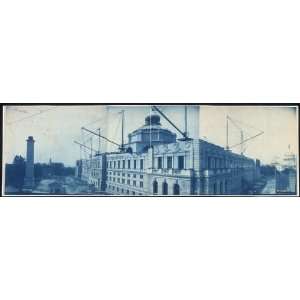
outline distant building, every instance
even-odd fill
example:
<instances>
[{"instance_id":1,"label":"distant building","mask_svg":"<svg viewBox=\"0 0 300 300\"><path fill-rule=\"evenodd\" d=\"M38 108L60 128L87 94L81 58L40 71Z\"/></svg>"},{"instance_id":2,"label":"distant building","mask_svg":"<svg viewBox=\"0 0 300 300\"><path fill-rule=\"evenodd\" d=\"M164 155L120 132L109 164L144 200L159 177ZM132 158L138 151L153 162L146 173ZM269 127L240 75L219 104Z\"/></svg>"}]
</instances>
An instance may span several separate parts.
<instances>
[{"instance_id":1,"label":"distant building","mask_svg":"<svg viewBox=\"0 0 300 300\"><path fill-rule=\"evenodd\" d=\"M176 135L169 130L161 127L160 118L156 113L146 117L144 125L130 134L128 143L124 145L125 151L103 153L90 159L76 161L76 173L82 180L94 185L98 192L121 195L197 195L242 194L249 189L260 175L260 161L251 159L234 153L221 147L200 139L176 140Z\"/></svg>"},{"instance_id":2,"label":"distant building","mask_svg":"<svg viewBox=\"0 0 300 300\"><path fill-rule=\"evenodd\" d=\"M296 170L296 156L295 154L291 152L290 147L289 145L289 151L286 153L285 154L283 158L283 163L282 165L283 169L292 169Z\"/></svg>"},{"instance_id":3,"label":"distant building","mask_svg":"<svg viewBox=\"0 0 300 300\"><path fill-rule=\"evenodd\" d=\"M277 190L278 193L282 193L295 194L297 189L297 172L296 167L297 169L296 154L292 153L289 145L289 149L288 152L284 154L283 161L283 163L279 165L279 170L280 170L277 174L276 182Z\"/></svg>"}]
</instances>

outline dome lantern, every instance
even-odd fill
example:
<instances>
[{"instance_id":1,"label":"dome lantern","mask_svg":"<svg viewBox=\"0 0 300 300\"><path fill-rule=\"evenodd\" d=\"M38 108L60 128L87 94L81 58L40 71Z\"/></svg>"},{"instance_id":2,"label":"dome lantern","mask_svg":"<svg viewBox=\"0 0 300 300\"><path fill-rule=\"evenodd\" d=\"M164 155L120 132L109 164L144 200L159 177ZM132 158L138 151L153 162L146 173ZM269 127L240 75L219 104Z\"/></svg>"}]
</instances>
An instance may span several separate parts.
<instances>
[{"instance_id":1,"label":"dome lantern","mask_svg":"<svg viewBox=\"0 0 300 300\"><path fill-rule=\"evenodd\" d=\"M161 125L160 120L160 116L156 114L151 114L145 118L145 124L146 126L153 125Z\"/></svg>"}]
</instances>

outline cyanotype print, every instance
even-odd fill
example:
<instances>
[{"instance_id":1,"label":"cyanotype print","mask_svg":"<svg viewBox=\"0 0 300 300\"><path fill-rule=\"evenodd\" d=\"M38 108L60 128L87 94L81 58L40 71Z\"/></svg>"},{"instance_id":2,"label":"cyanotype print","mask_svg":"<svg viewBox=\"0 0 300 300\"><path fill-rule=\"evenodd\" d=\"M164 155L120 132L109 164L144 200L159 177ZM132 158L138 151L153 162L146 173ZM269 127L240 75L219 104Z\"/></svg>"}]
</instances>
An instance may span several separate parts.
<instances>
[{"instance_id":1,"label":"cyanotype print","mask_svg":"<svg viewBox=\"0 0 300 300\"><path fill-rule=\"evenodd\" d=\"M154 196L261 195L297 195L298 171L297 165L298 155L298 106L288 106L190 105L146 105L8 105L4 107L3 126L3 190L5 195L31 195Z\"/></svg>"}]
</instances>

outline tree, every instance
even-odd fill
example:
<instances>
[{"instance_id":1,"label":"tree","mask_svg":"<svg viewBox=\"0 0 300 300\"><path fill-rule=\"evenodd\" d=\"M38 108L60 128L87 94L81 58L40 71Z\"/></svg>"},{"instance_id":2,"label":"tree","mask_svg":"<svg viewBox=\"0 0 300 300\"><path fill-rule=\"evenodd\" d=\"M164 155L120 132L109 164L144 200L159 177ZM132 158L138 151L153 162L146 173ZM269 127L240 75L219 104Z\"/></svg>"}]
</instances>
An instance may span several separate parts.
<instances>
[{"instance_id":1,"label":"tree","mask_svg":"<svg viewBox=\"0 0 300 300\"><path fill-rule=\"evenodd\" d=\"M12 164L6 164L5 173L5 183L7 186L10 185L16 188L20 191L21 191L24 183L25 171L25 164L26 166L25 159L20 155L15 155L14 159Z\"/></svg>"}]
</instances>

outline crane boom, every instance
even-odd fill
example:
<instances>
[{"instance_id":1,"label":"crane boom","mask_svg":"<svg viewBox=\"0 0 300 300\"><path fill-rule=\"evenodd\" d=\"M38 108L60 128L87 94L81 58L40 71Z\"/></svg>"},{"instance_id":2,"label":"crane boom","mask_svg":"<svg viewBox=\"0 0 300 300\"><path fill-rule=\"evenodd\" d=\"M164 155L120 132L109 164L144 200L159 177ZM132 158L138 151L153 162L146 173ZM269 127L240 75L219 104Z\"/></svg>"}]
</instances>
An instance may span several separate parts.
<instances>
[{"instance_id":1,"label":"crane boom","mask_svg":"<svg viewBox=\"0 0 300 300\"><path fill-rule=\"evenodd\" d=\"M236 124L236 123L231 117L227 116L227 119L230 120L233 125L238 129L242 131L242 128Z\"/></svg>"},{"instance_id":2,"label":"crane boom","mask_svg":"<svg viewBox=\"0 0 300 300\"><path fill-rule=\"evenodd\" d=\"M246 142L259 136L263 134L264 133L262 130L261 132L253 136L246 139L242 142L229 147L230 148L232 148L240 145L245 143Z\"/></svg>"},{"instance_id":3,"label":"crane boom","mask_svg":"<svg viewBox=\"0 0 300 300\"><path fill-rule=\"evenodd\" d=\"M187 133L182 131L167 117L157 106L153 105L152 104L152 109L156 111L165 119L182 135L185 140L191 139L187 136Z\"/></svg>"},{"instance_id":4,"label":"crane boom","mask_svg":"<svg viewBox=\"0 0 300 300\"><path fill-rule=\"evenodd\" d=\"M76 141L73 142L81 146L86 148L95 152L99 152L98 151L85 145L80 143Z\"/></svg>"},{"instance_id":5,"label":"crane boom","mask_svg":"<svg viewBox=\"0 0 300 300\"><path fill-rule=\"evenodd\" d=\"M109 139L104 136L103 136L100 134L96 132L90 130L84 127L82 127L82 129L95 135L102 138L111 143L118 146L119 148L121 145Z\"/></svg>"},{"instance_id":6,"label":"crane boom","mask_svg":"<svg viewBox=\"0 0 300 300\"><path fill-rule=\"evenodd\" d=\"M236 123L241 123L241 121L235 120L231 118L231 117L227 115L226 117L227 121L226 128L226 149L229 150L229 149L234 147L241 146L241 152L242 156L245 150L244 145L244 144L250 140L251 140L263 134L265 132L261 131L253 136L250 137L246 139L244 139L244 129ZM228 138L229 132L228 123L228 119L240 132L240 136L241 140L240 143L235 144L229 147L228 144ZM245 125L244 123L245 126L253 128L257 130L257 129L249 125Z\"/></svg>"}]
</instances>

